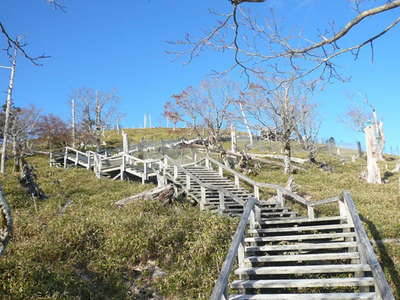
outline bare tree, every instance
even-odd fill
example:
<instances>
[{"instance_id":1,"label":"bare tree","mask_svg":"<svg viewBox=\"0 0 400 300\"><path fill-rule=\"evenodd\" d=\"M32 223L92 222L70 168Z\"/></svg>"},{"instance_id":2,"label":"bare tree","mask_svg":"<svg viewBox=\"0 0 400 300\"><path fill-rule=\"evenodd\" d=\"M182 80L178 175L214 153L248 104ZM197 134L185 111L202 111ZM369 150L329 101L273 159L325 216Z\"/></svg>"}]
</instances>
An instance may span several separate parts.
<instances>
[{"instance_id":1,"label":"bare tree","mask_svg":"<svg viewBox=\"0 0 400 300\"><path fill-rule=\"evenodd\" d=\"M281 143L283 152L285 157L284 162L284 171L287 175L292 172L291 159L292 149L291 144L296 134L301 133L302 129L299 125L299 122L306 118L308 113L306 107L311 111L312 106L307 105L308 94L307 85L300 86L296 84L294 80L287 80L277 89L270 90L262 85L251 83L247 92L243 96L243 104L244 108L255 122L254 127L259 130L267 128L272 128L276 135L277 140ZM306 122L302 123L306 128Z\"/></svg>"},{"instance_id":2,"label":"bare tree","mask_svg":"<svg viewBox=\"0 0 400 300\"><path fill-rule=\"evenodd\" d=\"M41 65L39 62L42 58L43 59L51 57L44 54L37 56L33 56L26 51L27 43L22 43L20 38L13 38L7 29L4 23L0 21L0 34L5 40L6 44L6 48L4 49L11 59L14 55L14 50L15 50L24 57L33 63L33 64L38 66ZM46 0L47 3L51 5L54 9L59 10L65 12L65 7L61 1L53 0Z\"/></svg>"},{"instance_id":3,"label":"bare tree","mask_svg":"<svg viewBox=\"0 0 400 300\"><path fill-rule=\"evenodd\" d=\"M7 93L6 106L5 113L5 117L3 133L2 154L1 158L0 171L3 175L5 171L5 162L7 146L8 139L9 125L10 114L12 106L12 96L14 85L14 80L16 68L17 49L15 47L11 62L11 67L4 67L10 69L10 78Z\"/></svg>"},{"instance_id":4,"label":"bare tree","mask_svg":"<svg viewBox=\"0 0 400 300\"><path fill-rule=\"evenodd\" d=\"M218 20L216 25L211 27L205 34L197 38L190 34L186 35L184 39L172 42L178 49L168 52L178 57L186 57L185 62L188 63L205 51L211 49L220 52L232 51L233 64L227 69L220 72L225 73L240 67L248 76L252 74L258 78L262 78L289 68L295 75L296 79L305 77L320 70L316 77L322 77L328 80L335 78L340 80L344 78L338 73L334 59L347 53L351 54L356 60L363 48L370 46L372 59L374 55L374 42L397 26L400 21L400 17L389 17L386 24L378 25L376 31L363 40L354 34L355 29L372 17L400 7L400 0L375 0L371 6L371 1L357 0L349 0L350 5L349 10L354 10L354 16L340 29L331 24L340 24L334 20L328 20L327 28L318 28L318 35L305 31L297 30L300 34L291 32L286 35L275 20L274 12L268 9L269 1L264 4L244 3L248 2L265 2L260 0L231 0L232 8L227 12L221 12L210 11ZM261 10L264 17L261 21L258 16ZM258 13L252 13L248 8L253 7ZM339 48L339 42L343 42L347 46ZM348 45L348 40L356 41ZM282 82L277 82L278 87Z\"/></svg>"},{"instance_id":5,"label":"bare tree","mask_svg":"<svg viewBox=\"0 0 400 300\"><path fill-rule=\"evenodd\" d=\"M12 141L12 151L14 159L14 171L19 171L21 159L29 148L28 141L34 134L35 130L37 126L40 115L39 111L33 106L26 108L13 108L10 115L10 125L9 134Z\"/></svg>"},{"instance_id":6,"label":"bare tree","mask_svg":"<svg viewBox=\"0 0 400 300\"><path fill-rule=\"evenodd\" d=\"M74 91L71 97L75 100L75 104L79 112L76 116L77 120L77 126L79 127L80 139L85 145L92 143L95 143L97 149L99 149L101 145L103 133L105 129L110 129L114 123L115 119L118 115L117 105L119 98L115 91L108 92L98 91L88 88L81 88Z\"/></svg>"},{"instance_id":7,"label":"bare tree","mask_svg":"<svg viewBox=\"0 0 400 300\"><path fill-rule=\"evenodd\" d=\"M309 158L312 163L316 163L317 141L318 136L320 127L320 121L317 119L316 112L317 105L314 103L310 103L310 102L307 96L301 98L298 106L297 115L297 119L295 129L296 134L299 141L303 149L309 153Z\"/></svg>"},{"instance_id":8,"label":"bare tree","mask_svg":"<svg viewBox=\"0 0 400 300\"><path fill-rule=\"evenodd\" d=\"M172 96L174 100L173 109L179 116L181 121L185 123L187 128L191 128L198 136L206 137L211 145L218 146L222 131L226 128L228 121L232 120L233 115L232 110L232 105L234 97L235 87L233 83L227 81L217 80L205 80L200 83L199 88L189 87L180 93Z\"/></svg>"}]
</instances>

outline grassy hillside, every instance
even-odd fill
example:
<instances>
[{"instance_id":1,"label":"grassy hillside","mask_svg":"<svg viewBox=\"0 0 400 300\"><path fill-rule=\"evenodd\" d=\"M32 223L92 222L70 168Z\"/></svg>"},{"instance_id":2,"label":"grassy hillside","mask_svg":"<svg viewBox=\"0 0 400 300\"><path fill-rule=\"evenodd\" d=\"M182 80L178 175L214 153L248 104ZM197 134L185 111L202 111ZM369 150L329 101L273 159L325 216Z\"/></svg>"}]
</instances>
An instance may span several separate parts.
<instances>
[{"instance_id":1,"label":"grassy hillside","mask_svg":"<svg viewBox=\"0 0 400 300\"><path fill-rule=\"evenodd\" d=\"M39 183L49 198L38 203L37 213L32 201L21 187L14 173L0 178L4 192L13 209L15 224L14 238L0 260L0 299L147 299L150 294L162 295L169 299L207 299L218 274L237 223L236 219L214 215L207 212L200 212L198 208L184 202L165 206L156 201L138 201L123 209L116 208L113 203L120 199L150 188L149 184L143 186L137 182L126 182L96 179L93 173L83 169L58 169L48 167L47 158L38 156L29 159L37 171ZM332 174L308 165L308 170L294 175L300 193L309 195L315 200L337 195L344 189L350 190L371 239L379 240L400 238L400 197L399 174L389 177L389 183L384 185L369 185L358 177L366 163L361 158L353 164L322 153L318 158L334 167ZM377 246L376 250L388 279L400 300L400 244L385 243ZM283 184L288 180L280 168L263 166L261 172L254 177L257 181ZM168 128L147 130L127 130L138 140L143 136L149 139L174 138L179 136L169 136ZM331 213L336 208L332 204L316 213ZM381 165L382 171L393 168L394 160ZM62 213L61 209L69 199L72 203ZM160 268L166 275L155 278Z\"/></svg>"}]
</instances>

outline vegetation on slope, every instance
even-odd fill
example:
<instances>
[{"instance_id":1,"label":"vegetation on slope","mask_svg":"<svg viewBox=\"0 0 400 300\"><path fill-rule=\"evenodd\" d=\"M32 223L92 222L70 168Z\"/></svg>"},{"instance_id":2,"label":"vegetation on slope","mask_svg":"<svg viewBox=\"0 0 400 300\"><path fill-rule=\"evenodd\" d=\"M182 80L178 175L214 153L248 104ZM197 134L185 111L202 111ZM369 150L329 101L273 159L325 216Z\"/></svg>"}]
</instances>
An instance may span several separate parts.
<instances>
[{"instance_id":1,"label":"vegetation on slope","mask_svg":"<svg viewBox=\"0 0 400 300\"><path fill-rule=\"evenodd\" d=\"M15 174L0 178L6 197L13 209L15 224L14 238L0 260L0 299L136 299L144 299L152 293L165 296L169 299L207 299L217 277L238 220L201 211L187 203L177 203L165 207L156 201L138 201L122 209L115 208L114 202L152 187L134 182L112 181L108 179L97 180L93 173L83 169L58 169L48 167L47 158L38 156L29 159L36 169L40 185L49 197L38 203L37 213L31 199L21 187ZM333 167L333 172L329 173L310 165L307 172L301 171L294 175L299 193L309 195L315 200L338 195L345 189L350 191L369 235L373 240L398 239L400 235L400 207L399 174L389 177L389 183L382 185L367 184L358 176L365 166L365 160L359 159L353 163L321 152L317 158ZM374 246L395 295L400 298L400 245L395 243L384 243ZM279 167L263 166L259 174L253 177L256 181L283 184L288 180ZM143 133L156 139L173 139L177 136L168 137L168 129L148 129ZM329 205L318 210L320 214L332 214L337 207ZM382 164L382 174L394 165L393 160ZM158 278L153 278L156 268L161 268L166 274ZM62 214L62 208L69 200L73 201ZM139 130L132 130L131 134L139 135Z\"/></svg>"}]
</instances>

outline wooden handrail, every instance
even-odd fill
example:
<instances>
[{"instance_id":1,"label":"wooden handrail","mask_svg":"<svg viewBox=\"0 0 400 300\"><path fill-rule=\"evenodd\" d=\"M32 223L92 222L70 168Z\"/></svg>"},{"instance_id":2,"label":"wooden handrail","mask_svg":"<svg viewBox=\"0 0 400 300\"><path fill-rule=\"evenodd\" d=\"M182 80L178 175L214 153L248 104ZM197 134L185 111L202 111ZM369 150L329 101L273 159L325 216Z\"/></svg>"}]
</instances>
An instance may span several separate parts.
<instances>
[{"instance_id":1,"label":"wooden handrail","mask_svg":"<svg viewBox=\"0 0 400 300\"><path fill-rule=\"evenodd\" d=\"M296 201L305 206L309 207L312 202L278 185L274 184L263 183L257 182L238 172L228 167L216 160L208 156L207 157L211 162L215 164L234 175L240 178L244 181L254 186L256 186L260 188L262 187L274 189L281 192L284 195L290 196L292 199Z\"/></svg>"},{"instance_id":2,"label":"wooden handrail","mask_svg":"<svg viewBox=\"0 0 400 300\"><path fill-rule=\"evenodd\" d=\"M238 253L239 245L241 244L244 237L246 226L249 221L250 213L254 208L257 202L257 198L251 197L246 203L241 219L234 235L232 243L230 247L227 255L222 267L220 274L214 287L210 299L213 300L219 300L223 299L226 295L226 290L228 283L229 277L234 264L234 260Z\"/></svg>"},{"instance_id":3,"label":"wooden handrail","mask_svg":"<svg viewBox=\"0 0 400 300\"><path fill-rule=\"evenodd\" d=\"M170 161L187 175L202 187L221 192L230 197L235 201L241 205L245 205L245 201L242 200L228 190L224 188L215 186L211 184L205 183L202 182L197 176L193 175L190 171L186 170L183 166L168 156L166 155L163 157Z\"/></svg>"},{"instance_id":4,"label":"wooden handrail","mask_svg":"<svg viewBox=\"0 0 400 300\"><path fill-rule=\"evenodd\" d=\"M354 203L350 194L348 191L343 191L343 201L348 211L348 215L352 220L357 235L360 252L364 255L367 262L370 266L375 281L376 291L379 295L381 300L395 300L391 289L386 279L383 271L378 261L372 246L366 233Z\"/></svg>"}]
</instances>

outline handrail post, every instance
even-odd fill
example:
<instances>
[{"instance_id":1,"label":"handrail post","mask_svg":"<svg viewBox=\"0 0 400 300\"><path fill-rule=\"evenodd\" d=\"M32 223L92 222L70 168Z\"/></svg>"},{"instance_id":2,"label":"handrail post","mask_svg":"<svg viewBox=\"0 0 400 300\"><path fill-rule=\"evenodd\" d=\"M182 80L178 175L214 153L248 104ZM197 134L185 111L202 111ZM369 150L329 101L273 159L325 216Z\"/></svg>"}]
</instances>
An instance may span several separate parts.
<instances>
[{"instance_id":1,"label":"handrail post","mask_svg":"<svg viewBox=\"0 0 400 300\"><path fill-rule=\"evenodd\" d=\"M201 192L200 210L204 210L205 209L206 197L206 191L205 187L201 186L200 188Z\"/></svg>"},{"instance_id":2,"label":"handrail post","mask_svg":"<svg viewBox=\"0 0 400 300\"><path fill-rule=\"evenodd\" d=\"M205 165L207 169L210 169L210 161L208 156L206 156L205 161Z\"/></svg>"},{"instance_id":3,"label":"handrail post","mask_svg":"<svg viewBox=\"0 0 400 300\"><path fill-rule=\"evenodd\" d=\"M220 191L218 192L219 196L219 213L222 215L224 213L225 209L225 196L223 192Z\"/></svg>"},{"instance_id":4,"label":"handrail post","mask_svg":"<svg viewBox=\"0 0 400 300\"><path fill-rule=\"evenodd\" d=\"M174 170L174 174L173 177L175 181L178 177L178 168L175 164L173 168Z\"/></svg>"},{"instance_id":5,"label":"handrail post","mask_svg":"<svg viewBox=\"0 0 400 300\"><path fill-rule=\"evenodd\" d=\"M75 164L76 167L78 165L79 155L79 154L76 150Z\"/></svg>"},{"instance_id":6,"label":"handrail post","mask_svg":"<svg viewBox=\"0 0 400 300\"><path fill-rule=\"evenodd\" d=\"M90 152L87 152L86 154L87 156L88 161L87 168L89 171L91 167L91 156Z\"/></svg>"},{"instance_id":7,"label":"handrail post","mask_svg":"<svg viewBox=\"0 0 400 300\"><path fill-rule=\"evenodd\" d=\"M197 166L197 152L194 152L194 156L193 160L194 158L194 164L195 162L194 166Z\"/></svg>"},{"instance_id":8,"label":"handrail post","mask_svg":"<svg viewBox=\"0 0 400 300\"><path fill-rule=\"evenodd\" d=\"M121 181L124 180L125 163L125 154L123 154L122 157L121 167L120 174L120 179Z\"/></svg>"},{"instance_id":9,"label":"handrail post","mask_svg":"<svg viewBox=\"0 0 400 300\"><path fill-rule=\"evenodd\" d=\"M237 258L238 256L238 264L239 268L243 267L245 263L244 264L245 256L245 251L244 238L243 236L239 244L238 249ZM243 275L240 275L239 278L242 279L243 279Z\"/></svg>"},{"instance_id":10,"label":"handrail post","mask_svg":"<svg viewBox=\"0 0 400 300\"><path fill-rule=\"evenodd\" d=\"M220 177L223 177L223 170L221 166L218 166L218 173Z\"/></svg>"},{"instance_id":11,"label":"handrail post","mask_svg":"<svg viewBox=\"0 0 400 300\"><path fill-rule=\"evenodd\" d=\"M66 146L65 150L64 159L64 170L67 166L67 159L68 153L68 149Z\"/></svg>"},{"instance_id":12,"label":"handrail post","mask_svg":"<svg viewBox=\"0 0 400 300\"><path fill-rule=\"evenodd\" d=\"M282 207L284 207L284 198L283 194L281 190L277 190L277 200L278 204Z\"/></svg>"},{"instance_id":13,"label":"handrail post","mask_svg":"<svg viewBox=\"0 0 400 300\"><path fill-rule=\"evenodd\" d=\"M147 179L147 165L146 161L144 161L143 166L143 171L142 184L145 184L145 182Z\"/></svg>"},{"instance_id":14,"label":"handrail post","mask_svg":"<svg viewBox=\"0 0 400 300\"><path fill-rule=\"evenodd\" d=\"M186 176L186 192L188 193L191 187L191 180L189 175L187 173Z\"/></svg>"},{"instance_id":15,"label":"handrail post","mask_svg":"<svg viewBox=\"0 0 400 300\"><path fill-rule=\"evenodd\" d=\"M260 200L260 194L259 187L256 185L254 185L254 197L259 200Z\"/></svg>"},{"instance_id":16,"label":"handrail post","mask_svg":"<svg viewBox=\"0 0 400 300\"><path fill-rule=\"evenodd\" d=\"M314 207L310 205L307 205L307 210L308 218L311 219L315 219L315 214Z\"/></svg>"},{"instance_id":17,"label":"handrail post","mask_svg":"<svg viewBox=\"0 0 400 300\"><path fill-rule=\"evenodd\" d=\"M239 176L235 175L234 177L234 181L235 187L239 188L240 183L239 182Z\"/></svg>"}]
</instances>

